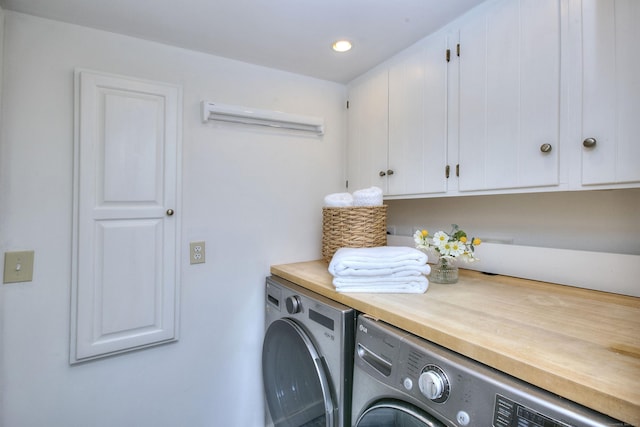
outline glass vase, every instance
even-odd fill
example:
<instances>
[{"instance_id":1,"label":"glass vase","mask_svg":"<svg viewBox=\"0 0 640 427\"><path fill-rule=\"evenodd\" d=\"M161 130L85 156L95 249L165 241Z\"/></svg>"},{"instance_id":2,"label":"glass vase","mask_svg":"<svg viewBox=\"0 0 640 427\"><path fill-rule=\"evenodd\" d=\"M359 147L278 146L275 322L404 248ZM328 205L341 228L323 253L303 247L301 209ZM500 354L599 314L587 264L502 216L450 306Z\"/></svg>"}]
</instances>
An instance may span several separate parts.
<instances>
[{"instance_id":1,"label":"glass vase","mask_svg":"<svg viewBox=\"0 0 640 427\"><path fill-rule=\"evenodd\" d=\"M431 272L429 276L429 280L434 283L447 284L452 284L457 283L458 279L458 267L452 264L443 258L439 258L438 263L431 267Z\"/></svg>"}]
</instances>

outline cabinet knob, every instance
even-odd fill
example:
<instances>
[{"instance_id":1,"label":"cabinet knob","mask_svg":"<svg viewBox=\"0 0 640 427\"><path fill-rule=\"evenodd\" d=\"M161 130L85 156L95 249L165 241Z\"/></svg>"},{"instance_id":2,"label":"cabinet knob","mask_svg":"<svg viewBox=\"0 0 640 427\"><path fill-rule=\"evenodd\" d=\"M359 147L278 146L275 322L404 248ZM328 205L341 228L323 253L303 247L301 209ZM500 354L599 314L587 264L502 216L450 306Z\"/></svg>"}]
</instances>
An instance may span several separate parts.
<instances>
[{"instance_id":1,"label":"cabinet knob","mask_svg":"<svg viewBox=\"0 0 640 427\"><path fill-rule=\"evenodd\" d=\"M597 142L598 141L594 138L586 138L583 142L583 146L587 148L591 148L596 146Z\"/></svg>"},{"instance_id":2,"label":"cabinet knob","mask_svg":"<svg viewBox=\"0 0 640 427\"><path fill-rule=\"evenodd\" d=\"M540 151L544 153L547 153L552 151L552 145L547 143L540 145Z\"/></svg>"},{"instance_id":3,"label":"cabinet knob","mask_svg":"<svg viewBox=\"0 0 640 427\"><path fill-rule=\"evenodd\" d=\"M382 177L386 176L386 172L384 171L380 171L379 174L380 177Z\"/></svg>"},{"instance_id":4,"label":"cabinet knob","mask_svg":"<svg viewBox=\"0 0 640 427\"><path fill-rule=\"evenodd\" d=\"M174 210L173 209L169 209L166 211L166 215L168 216L172 216L174 214Z\"/></svg>"},{"instance_id":5,"label":"cabinet knob","mask_svg":"<svg viewBox=\"0 0 640 427\"><path fill-rule=\"evenodd\" d=\"M394 174L394 171L390 169L388 170L387 171L387 175L391 176L392 175Z\"/></svg>"}]
</instances>

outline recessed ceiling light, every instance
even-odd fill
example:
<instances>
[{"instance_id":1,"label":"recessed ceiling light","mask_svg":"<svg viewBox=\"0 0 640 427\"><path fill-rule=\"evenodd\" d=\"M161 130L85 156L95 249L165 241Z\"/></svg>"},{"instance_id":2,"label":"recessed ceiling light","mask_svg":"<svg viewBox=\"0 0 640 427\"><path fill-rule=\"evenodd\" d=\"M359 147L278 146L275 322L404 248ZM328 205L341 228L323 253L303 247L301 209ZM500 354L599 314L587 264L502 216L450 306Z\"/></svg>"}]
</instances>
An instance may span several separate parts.
<instances>
[{"instance_id":1,"label":"recessed ceiling light","mask_svg":"<svg viewBox=\"0 0 640 427\"><path fill-rule=\"evenodd\" d=\"M340 40L333 43L332 47L334 51L339 52L344 52L349 51L352 47L352 43L347 40Z\"/></svg>"}]
</instances>

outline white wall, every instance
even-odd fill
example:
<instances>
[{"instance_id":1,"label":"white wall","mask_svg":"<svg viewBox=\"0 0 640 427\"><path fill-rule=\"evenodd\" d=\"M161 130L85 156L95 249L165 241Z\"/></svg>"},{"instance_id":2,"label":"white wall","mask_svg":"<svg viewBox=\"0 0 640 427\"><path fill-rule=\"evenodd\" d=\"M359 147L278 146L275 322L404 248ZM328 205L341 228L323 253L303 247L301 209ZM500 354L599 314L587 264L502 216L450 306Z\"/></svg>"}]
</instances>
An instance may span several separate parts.
<instances>
[{"instance_id":1,"label":"white wall","mask_svg":"<svg viewBox=\"0 0 640 427\"><path fill-rule=\"evenodd\" d=\"M263 418L260 360L263 325L263 288L269 265L320 258L321 208L323 195L340 190L344 181L345 88L340 85L108 33L6 11L2 117L0 140L0 251L35 249L34 281L28 283L0 285L0 427L79 426L262 426ZM179 342L73 366L68 365L70 294L73 128L73 69L77 67L179 84L184 91L183 152L183 205L176 210L182 221L182 257L181 334ZM325 117L327 134L321 139L286 136L201 123L198 109L201 99ZM206 240L207 264L188 265L188 241Z\"/></svg>"},{"instance_id":2,"label":"white wall","mask_svg":"<svg viewBox=\"0 0 640 427\"><path fill-rule=\"evenodd\" d=\"M388 201L388 223L400 235L411 235L415 227L426 228L432 233L438 230L448 231L454 222L466 231L487 241L527 246L554 248L636 255L640 255L640 189L622 189L616 190L561 192L459 197Z\"/></svg>"},{"instance_id":3,"label":"white wall","mask_svg":"<svg viewBox=\"0 0 640 427\"><path fill-rule=\"evenodd\" d=\"M472 236L481 238L485 243L478 247L476 253L481 262L460 265L461 267L487 272L640 297L640 287L637 279L640 274L640 223L637 216L640 211L640 189L473 196L388 201L388 225L397 236L389 237L389 244L413 246L412 231L418 228L426 228L432 234L439 230L450 231L452 222L457 224Z\"/></svg>"}]
</instances>

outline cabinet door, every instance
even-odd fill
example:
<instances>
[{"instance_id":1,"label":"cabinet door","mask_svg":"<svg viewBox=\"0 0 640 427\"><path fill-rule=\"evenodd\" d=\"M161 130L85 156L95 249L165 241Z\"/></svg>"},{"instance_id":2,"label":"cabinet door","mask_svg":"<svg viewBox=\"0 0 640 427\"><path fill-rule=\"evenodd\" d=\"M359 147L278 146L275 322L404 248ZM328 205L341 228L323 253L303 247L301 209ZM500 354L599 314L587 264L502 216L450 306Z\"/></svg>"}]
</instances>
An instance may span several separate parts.
<instances>
[{"instance_id":1,"label":"cabinet door","mask_svg":"<svg viewBox=\"0 0 640 427\"><path fill-rule=\"evenodd\" d=\"M520 188L557 185L559 181L559 164L560 26L560 0L508 0L499 2L463 23L460 29L459 144L459 191ZM550 151L543 151L543 144L549 144Z\"/></svg>"},{"instance_id":2,"label":"cabinet door","mask_svg":"<svg viewBox=\"0 0 640 427\"><path fill-rule=\"evenodd\" d=\"M631 183L640 181L640 44L640 2L636 0L583 0L582 47L583 51L582 140L575 143L582 144L582 185ZM582 141L589 138L595 139L595 145L585 147Z\"/></svg>"},{"instance_id":3,"label":"cabinet door","mask_svg":"<svg viewBox=\"0 0 640 427\"><path fill-rule=\"evenodd\" d=\"M351 191L378 185L386 194L387 188L386 184L388 133L388 71L384 70L375 70L350 85L349 90L347 162L348 166L348 188ZM380 172L386 174L381 177Z\"/></svg>"},{"instance_id":4,"label":"cabinet door","mask_svg":"<svg viewBox=\"0 0 640 427\"><path fill-rule=\"evenodd\" d=\"M427 39L423 42L408 55L392 65L389 70L389 152L388 169L394 173L388 176L388 195L403 195L446 192L446 180L445 173L447 146L447 63L445 55L447 42L446 35L441 34Z\"/></svg>"},{"instance_id":5,"label":"cabinet door","mask_svg":"<svg viewBox=\"0 0 640 427\"><path fill-rule=\"evenodd\" d=\"M178 252L179 228L178 193L180 173L180 91L178 87L85 71L76 73L77 94L76 111L78 130L75 151L73 269L71 363L175 340L178 332L179 261Z\"/></svg>"}]
</instances>

